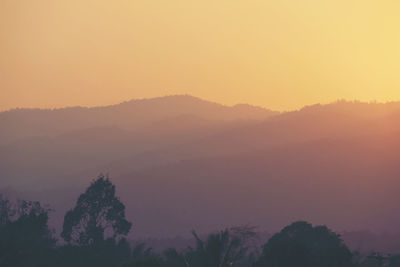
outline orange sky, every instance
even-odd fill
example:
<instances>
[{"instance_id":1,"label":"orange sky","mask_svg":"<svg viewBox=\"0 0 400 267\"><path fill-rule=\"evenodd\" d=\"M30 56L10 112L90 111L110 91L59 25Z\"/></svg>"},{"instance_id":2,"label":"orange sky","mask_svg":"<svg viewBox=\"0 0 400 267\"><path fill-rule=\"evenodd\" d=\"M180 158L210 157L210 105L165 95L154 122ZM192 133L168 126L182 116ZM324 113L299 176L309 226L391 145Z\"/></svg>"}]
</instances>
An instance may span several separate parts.
<instances>
[{"instance_id":1,"label":"orange sky","mask_svg":"<svg viewBox=\"0 0 400 267\"><path fill-rule=\"evenodd\" d=\"M227 104L244 102L281 110L294 109L306 104L331 102L339 98L383 101L400 99L400 1L396 0L301 0L200 0L157 0L151 1L139 0L0 0L0 110L16 107L55 107L75 105L102 105L116 103L133 98L150 97L185 93Z\"/></svg>"}]
</instances>

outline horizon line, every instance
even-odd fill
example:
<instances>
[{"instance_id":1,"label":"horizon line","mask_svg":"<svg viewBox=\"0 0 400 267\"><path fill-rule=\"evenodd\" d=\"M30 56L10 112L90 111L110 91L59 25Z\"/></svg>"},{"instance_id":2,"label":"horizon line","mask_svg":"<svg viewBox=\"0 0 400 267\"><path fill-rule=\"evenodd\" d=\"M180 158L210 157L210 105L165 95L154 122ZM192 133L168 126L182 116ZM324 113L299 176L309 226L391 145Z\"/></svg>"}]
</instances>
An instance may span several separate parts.
<instances>
[{"instance_id":1,"label":"horizon line","mask_svg":"<svg viewBox=\"0 0 400 267\"><path fill-rule=\"evenodd\" d=\"M216 101L210 100L189 94L169 94L167 95L152 97L132 98L128 100L123 101L112 104L98 105L71 105L56 107L32 107L28 106L22 107L14 107L6 109L0 109L0 113L10 112L22 110L47 110L51 111L77 108L88 109L103 108L116 106L136 101L142 101L151 100L174 97L188 97L207 102L227 107L233 107L241 105L247 105L252 107L259 108L267 110L274 112L284 113L298 111L308 107L320 105L322 106L327 105L334 104L342 102L349 103L374 104L387 104L400 103L400 100L389 100L385 101L373 100L366 100L339 98L332 101L323 103L321 102L316 102L300 106L299 108L276 110L278 109L272 109L268 107L249 103L241 102L229 105L230 104L224 104Z\"/></svg>"}]
</instances>

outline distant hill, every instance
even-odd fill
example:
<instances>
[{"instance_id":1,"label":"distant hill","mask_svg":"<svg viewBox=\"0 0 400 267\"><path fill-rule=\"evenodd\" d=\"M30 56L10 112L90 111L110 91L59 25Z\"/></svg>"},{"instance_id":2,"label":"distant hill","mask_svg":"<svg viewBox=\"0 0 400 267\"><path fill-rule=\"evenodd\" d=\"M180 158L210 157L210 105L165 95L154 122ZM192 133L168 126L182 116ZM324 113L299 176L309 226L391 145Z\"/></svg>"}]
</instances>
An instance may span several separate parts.
<instances>
[{"instance_id":1,"label":"distant hill","mask_svg":"<svg viewBox=\"0 0 400 267\"><path fill-rule=\"evenodd\" d=\"M339 101L333 104L308 106L296 111L280 113L246 105L228 107L189 96L172 96L161 98L132 101L113 106L94 108L71 108L56 110L17 110L0 113L0 178L0 187L12 188L26 195L52 204L55 209L52 219L55 225L60 225L65 210L73 205L73 201L99 172L109 173L117 186L117 190L127 207L128 216L134 221L133 235L144 237L171 236L188 233L194 228L202 232L239 224L255 224L272 231L297 219L303 219L319 224L327 223L336 230L353 230L396 231L400 222L399 200L400 170L398 156L400 149L400 102L382 104Z\"/></svg>"},{"instance_id":2,"label":"distant hill","mask_svg":"<svg viewBox=\"0 0 400 267\"><path fill-rule=\"evenodd\" d=\"M400 220L399 206L400 196L397 189L400 185L400 169L397 158L397 153L400 149L399 132L392 135L372 136L359 139L337 140L323 140L282 146L235 155L210 158L187 160L154 168L153 167L122 175L114 179L119 186L121 195L128 203L132 203L127 209L138 221L138 233L167 235L169 231L178 232L194 225L204 231L219 228L228 223L232 225L249 224L276 229L288 222L296 220L306 220L321 224L327 223L338 230L369 229L375 231L397 231Z\"/></svg>"},{"instance_id":3,"label":"distant hill","mask_svg":"<svg viewBox=\"0 0 400 267\"><path fill-rule=\"evenodd\" d=\"M202 100L191 96L181 95L150 99L134 100L113 106L90 108L70 108L51 110L38 110L24 109L5 112L0 113L0 159L0 175L4 178L0 185L17 185L29 188L39 182L47 184L53 182L58 183L57 177L74 176L78 173L87 169L104 170L103 166L149 151L159 150L176 145L180 145L230 129L268 119L280 113L247 105L241 105L230 107Z\"/></svg>"},{"instance_id":4,"label":"distant hill","mask_svg":"<svg viewBox=\"0 0 400 267\"><path fill-rule=\"evenodd\" d=\"M110 106L89 108L77 107L54 109L17 109L4 112L0 112L0 144L8 144L14 141L26 138L41 137L51 137L65 133L84 129L108 126L113 126L128 130L137 130L152 124L152 123L185 115L190 115L198 117L202 119L214 121L251 120L261 120L279 114L277 112L247 105L239 105L230 107L207 101L187 95L176 95L149 99L133 100L119 104Z\"/></svg>"}]
</instances>

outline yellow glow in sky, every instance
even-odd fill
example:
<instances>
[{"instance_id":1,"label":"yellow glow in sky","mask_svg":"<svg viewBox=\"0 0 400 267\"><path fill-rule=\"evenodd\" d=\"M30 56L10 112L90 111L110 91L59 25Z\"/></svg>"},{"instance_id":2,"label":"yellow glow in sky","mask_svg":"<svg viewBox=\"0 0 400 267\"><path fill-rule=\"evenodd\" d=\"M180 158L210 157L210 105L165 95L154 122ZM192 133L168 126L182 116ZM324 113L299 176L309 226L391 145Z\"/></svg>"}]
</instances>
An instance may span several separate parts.
<instances>
[{"instance_id":1,"label":"yellow glow in sky","mask_svg":"<svg viewBox=\"0 0 400 267\"><path fill-rule=\"evenodd\" d=\"M326 103L340 98L379 101L400 100L400 1L396 0L279 0L163 0L148 1L144 0L0 0L0 110L18 107L56 107L76 105L87 106L113 104L133 98L151 97L175 94L189 94L226 104L244 102L280 110L292 109L317 102Z\"/></svg>"}]
</instances>

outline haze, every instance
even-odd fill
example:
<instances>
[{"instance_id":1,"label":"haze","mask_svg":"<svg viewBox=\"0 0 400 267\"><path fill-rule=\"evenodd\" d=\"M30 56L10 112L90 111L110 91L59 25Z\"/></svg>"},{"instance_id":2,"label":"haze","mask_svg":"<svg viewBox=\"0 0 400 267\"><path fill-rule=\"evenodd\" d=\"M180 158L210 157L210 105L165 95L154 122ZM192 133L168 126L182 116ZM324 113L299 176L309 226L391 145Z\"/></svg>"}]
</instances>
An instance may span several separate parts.
<instances>
[{"instance_id":1,"label":"haze","mask_svg":"<svg viewBox=\"0 0 400 267\"><path fill-rule=\"evenodd\" d=\"M381 104L343 101L331 104L309 106L298 111L281 113L249 105L226 106L187 95L178 95L149 99L128 101L117 105L91 108L69 108L52 110L24 109L0 112L0 193L10 191L23 198L39 200L50 204L54 211L51 215L52 226L59 230L65 213L91 180L101 172L110 174L124 203L127 203L127 216L136 223L132 235L139 237L168 237L176 235L187 235L193 227L204 233L232 225L251 224L270 230L300 219L322 224L328 222L331 227L338 230L366 230L397 232L400 221L398 189L400 185L398 160L400 124L400 102Z\"/></svg>"},{"instance_id":2,"label":"haze","mask_svg":"<svg viewBox=\"0 0 400 267\"><path fill-rule=\"evenodd\" d=\"M327 103L337 99L357 99L365 101L391 101L400 99L400 82L398 75L400 68L400 38L398 32L400 25L400 1L389 1L342 0L332 1L316 0L294 1L186 1L174 0L164 1L82 0L58 1L46 0L28 1L0 0L0 111L18 107L57 107L81 105L90 106L118 103L128 99L178 94L190 94L224 104L248 103L278 110L290 110L314 103Z\"/></svg>"}]
</instances>

